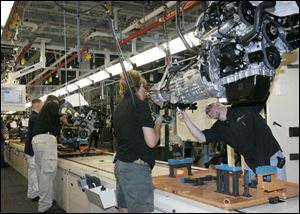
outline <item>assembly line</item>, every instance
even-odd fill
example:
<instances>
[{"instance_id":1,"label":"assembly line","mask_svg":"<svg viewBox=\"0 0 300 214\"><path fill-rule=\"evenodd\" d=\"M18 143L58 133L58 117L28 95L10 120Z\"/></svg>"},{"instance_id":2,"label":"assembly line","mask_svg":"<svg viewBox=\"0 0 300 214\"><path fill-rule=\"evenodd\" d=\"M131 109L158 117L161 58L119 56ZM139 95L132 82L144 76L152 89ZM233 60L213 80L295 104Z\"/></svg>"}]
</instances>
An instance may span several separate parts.
<instances>
[{"instance_id":1,"label":"assembly line","mask_svg":"<svg viewBox=\"0 0 300 214\"><path fill-rule=\"evenodd\" d=\"M102 2L80 1L73 2L45 1L2 1L1 6L1 212L78 213L139 213L248 212L299 212L299 1L294 1L125 1L106 1ZM15 179L26 180L26 186L12 185L10 175L17 174ZM23 205L15 206L10 194L16 194L22 198L18 203Z\"/></svg>"}]
</instances>

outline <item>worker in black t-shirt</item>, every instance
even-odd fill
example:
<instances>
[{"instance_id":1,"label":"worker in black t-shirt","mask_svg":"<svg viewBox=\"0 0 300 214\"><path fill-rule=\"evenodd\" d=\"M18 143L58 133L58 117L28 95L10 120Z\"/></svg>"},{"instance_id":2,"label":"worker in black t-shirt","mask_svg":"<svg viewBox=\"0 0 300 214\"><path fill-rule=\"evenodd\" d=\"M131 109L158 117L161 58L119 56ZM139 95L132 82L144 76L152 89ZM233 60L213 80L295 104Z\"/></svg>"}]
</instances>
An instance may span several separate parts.
<instances>
[{"instance_id":1,"label":"worker in black t-shirt","mask_svg":"<svg viewBox=\"0 0 300 214\"><path fill-rule=\"evenodd\" d=\"M33 132L32 146L33 148L36 165L38 181L39 193L39 197L38 212L49 212L54 211L59 208L56 204L53 204L53 190L54 192L53 183L56 175L58 158L57 153L57 136L60 134L61 124L67 124L67 115L60 115L59 112L60 108L60 104L58 98L53 95L49 95L36 120L35 126Z\"/></svg>"},{"instance_id":2,"label":"worker in black t-shirt","mask_svg":"<svg viewBox=\"0 0 300 214\"><path fill-rule=\"evenodd\" d=\"M146 81L138 71L129 71L128 75L132 82L134 94L134 104L128 89L123 75L121 73L120 86L120 94L124 96L114 113L113 120L113 126L117 144L115 168L117 204L118 202L119 212L128 212L132 213L143 212L152 212L154 209L154 196L151 173L151 170L154 166L155 162L153 149L158 143L160 136L160 130L163 119L162 117L157 117L156 122L153 121L148 103L145 102L147 85Z\"/></svg>"},{"instance_id":3,"label":"worker in black t-shirt","mask_svg":"<svg viewBox=\"0 0 300 214\"><path fill-rule=\"evenodd\" d=\"M37 119L39 113L43 105L43 104L42 100L38 99L33 99L31 102L32 106L30 118L29 119L27 136L26 136L24 152L25 154L25 159L27 160L28 166L28 180L27 197L33 200L34 201L38 201L39 199L38 179L37 175L35 159L33 150L32 146L33 130L35 126L35 123Z\"/></svg>"},{"instance_id":4,"label":"worker in black t-shirt","mask_svg":"<svg viewBox=\"0 0 300 214\"><path fill-rule=\"evenodd\" d=\"M256 167L260 166L271 165L277 167L277 177L281 180L286 180L285 159L282 153L280 146L273 135L269 127L264 119L259 113L262 109L262 106L237 106L227 107L219 103L214 103L206 106L206 114L211 118L217 120L210 129L207 129L202 131L197 128L184 111L180 110L178 112L178 116L186 125L192 134L200 143L211 142L219 142L221 141L229 145L239 153L244 156L245 161L249 168L250 174L248 181L250 183L254 176Z\"/></svg>"}]
</instances>

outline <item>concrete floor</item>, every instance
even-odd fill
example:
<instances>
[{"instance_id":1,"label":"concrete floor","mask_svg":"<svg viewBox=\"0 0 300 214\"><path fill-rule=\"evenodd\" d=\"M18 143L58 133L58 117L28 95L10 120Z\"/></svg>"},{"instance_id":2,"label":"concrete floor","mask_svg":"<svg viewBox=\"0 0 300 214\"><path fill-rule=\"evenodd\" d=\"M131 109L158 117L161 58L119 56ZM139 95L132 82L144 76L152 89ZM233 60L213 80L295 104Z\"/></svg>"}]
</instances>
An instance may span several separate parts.
<instances>
[{"instance_id":1,"label":"concrete floor","mask_svg":"<svg viewBox=\"0 0 300 214\"><path fill-rule=\"evenodd\" d=\"M27 179L11 167L1 169L1 213L37 213L38 207L38 202L34 202L26 197L27 189ZM55 213L65 213L63 209L55 211Z\"/></svg>"}]
</instances>

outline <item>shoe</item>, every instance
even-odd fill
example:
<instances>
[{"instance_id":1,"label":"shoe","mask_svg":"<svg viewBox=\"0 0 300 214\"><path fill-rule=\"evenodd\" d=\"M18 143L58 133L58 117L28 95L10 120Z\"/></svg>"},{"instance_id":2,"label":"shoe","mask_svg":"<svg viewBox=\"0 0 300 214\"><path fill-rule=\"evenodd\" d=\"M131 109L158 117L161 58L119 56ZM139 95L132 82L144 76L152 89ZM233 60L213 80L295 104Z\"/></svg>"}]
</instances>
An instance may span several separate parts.
<instances>
[{"instance_id":1,"label":"shoe","mask_svg":"<svg viewBox=\"0 0 300 214\"><path fill-rule=\"evenodd\" d=\"M37 202L38 202L40 198L39 197L38 195L37 197L36 197L30 200Z\"/></svg>"},{"instance_id":2,"label":"shoe","mask_svg":"<svg viewBox=\"0 0 300 214\"><path fill-rule=\"evenodd\" d=\"M5 168L9 167L9 165L6 161L5 163L1 164L1 168Z\"/></svg>"},{"instance_id":3,"label":"shoe","mask_svg":"<svg viewBox=\"0 0 300 214\"><path fill-rule=\"evenodd\" d=\"M50 213L60 210L61 208L54 202L50 208L43 212L39 212L42 213Z\"/></svg>"}]
</instances>

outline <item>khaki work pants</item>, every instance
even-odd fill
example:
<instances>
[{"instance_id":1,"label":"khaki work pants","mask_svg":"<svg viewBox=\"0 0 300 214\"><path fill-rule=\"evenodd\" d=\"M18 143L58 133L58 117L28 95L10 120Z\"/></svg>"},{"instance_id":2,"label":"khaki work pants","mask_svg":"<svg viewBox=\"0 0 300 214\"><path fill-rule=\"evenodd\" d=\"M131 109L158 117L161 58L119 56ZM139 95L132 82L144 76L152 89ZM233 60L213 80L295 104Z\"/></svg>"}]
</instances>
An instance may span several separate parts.
<instances>
[{"instance_id":1,"label":"khaki work pants","mask_svg":"<svg viewBox=\"0 0 300 214\"><path fill-rule=\"evenodd\" d=\"M32 142L33 150L36 163L37 175L38 179L39 195L40 198L38 208L38 212L44 212L52 206L54 195L54 188L53 183L56 175L58 158L57 155L57 140L55 136L48 134L40 134L33 137Z\"/></svg>"}]
</instances>

